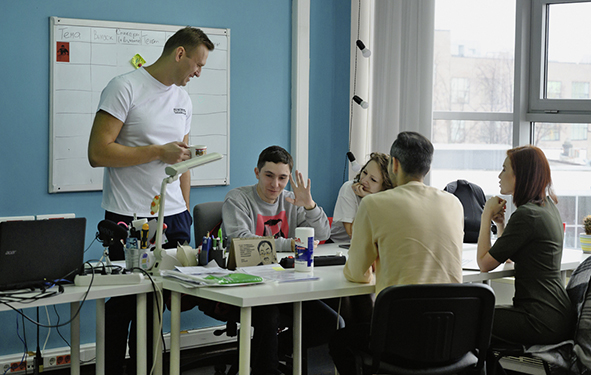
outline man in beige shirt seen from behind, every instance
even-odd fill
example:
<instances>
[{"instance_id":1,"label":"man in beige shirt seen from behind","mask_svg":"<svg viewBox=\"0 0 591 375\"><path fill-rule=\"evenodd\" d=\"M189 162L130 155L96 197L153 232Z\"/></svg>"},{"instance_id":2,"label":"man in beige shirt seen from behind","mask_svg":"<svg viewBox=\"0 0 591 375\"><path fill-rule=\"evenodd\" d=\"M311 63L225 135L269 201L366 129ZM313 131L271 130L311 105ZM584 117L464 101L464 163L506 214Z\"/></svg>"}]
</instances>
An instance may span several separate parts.
<instances>
[{"instance_id":1,"label":"man in beige shirt seen from behind","mask_svg":"<svg viewBox=\"0 0 591 375\"><path fill-rule=\"evenodd\" d=\"M463 207L457 197L442 190L425 185L423 181L430 168L433 155L433 146L427 138L416 132L401 132L391 147L390 176L396 188L366 196L361 202L354 222L352 239L344 274L347 279L354 282L369 283L375 278L376 295L387 286L396 285L440 283L462 283L462 251L464 219ZM349 325L332 336L330 351L340 375L350 374L354 368L348 348L352 346L367 345L369 341L369 325L354 327ZM375 274L372 266L375 261Z\"/></svg>"}]
</instances>

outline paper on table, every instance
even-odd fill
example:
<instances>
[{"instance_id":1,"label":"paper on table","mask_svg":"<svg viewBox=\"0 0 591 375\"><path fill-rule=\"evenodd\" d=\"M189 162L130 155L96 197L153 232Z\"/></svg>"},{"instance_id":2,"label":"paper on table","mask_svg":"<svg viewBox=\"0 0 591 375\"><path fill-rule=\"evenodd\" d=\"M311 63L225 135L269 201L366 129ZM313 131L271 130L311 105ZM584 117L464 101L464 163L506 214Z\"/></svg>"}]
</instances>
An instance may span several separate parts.
<instances>
[{"instance_id":1,"label":"paper on table","mask_svg":"<svg viewBox=\"0 0 591 375\"><path fill-rule=\"evenodd\" d=\"M202 274L198 275L190 274L185 274L175 270L161 270L161 276L165 278L172 278L184 282L186 287L220 286L224 286L228 287L232 286L255 285L265 281L261 277L250 274L232 272L231 271L223 275L215 274Z\"/></svg>"},{"instance_id":2,"label":"paper on table","mask_svg":"<svg viewBox=\"0 0 591 375\"><path fill-rule=\"evenodd\" d=\"M311 271L310 273L304 272L297 272L293 269L286 270L280 264L270 264L268 265L263 265L240 268L238 271L262 277L263 279L271 281L284 282L315 280L319 279L319 277L314 275Z\"/></svg>"},{"instance_id":3,"label":"paper on table","mask_svg":"<svg viewBox=\"0 0 591 375\"><path fill-rule=\"evenodd\" d=\"M462 268L463 270L480 271L480 269L476 260L471 258L463 258L462 261Z\"/></svg>"},{"instance_id":4,"label":"paper on table","mask_svg":"<svg viewBox=\"0 0 591 375\"><path fill-rule=\"evenodd\" d=\"M229 270L219 267L216 262L212 259L207 266L190 266L186 267L176 266L175 269L180 272L187 275L209 275L213 274L218 275L227 275L234 272Z\"/></svg>"},{"instance_id":5,"label":"paper on table","mask_svg":"<svg viewBox=\"0 0 591 375\"><path fill-rule=\"evenodd\" d=\"M201 279L196 276L192 275L183 274L177 271L173 270L161 270L161 276L165 278L169 278L177 280L183 282L183 285L188 288L194 288L208 285L201 280Z\"/></svg>"}]
</instances>

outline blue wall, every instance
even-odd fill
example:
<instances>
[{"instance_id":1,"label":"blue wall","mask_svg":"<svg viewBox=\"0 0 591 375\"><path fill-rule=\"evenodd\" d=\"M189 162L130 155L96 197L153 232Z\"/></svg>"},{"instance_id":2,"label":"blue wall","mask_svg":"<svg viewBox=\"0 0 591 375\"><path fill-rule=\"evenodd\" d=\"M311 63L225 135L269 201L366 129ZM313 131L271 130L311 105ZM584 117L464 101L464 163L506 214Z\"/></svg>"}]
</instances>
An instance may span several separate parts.
<instances>
[{"instance_id":1,"label":"blue wall","mask_svg":"<svg viewBox=\"0 0 591 375\"><path fill-rule=\"evenodd\" d=\"M291 33L291 0L173 0L166 2L148 2L133 0L104 0L97 2L66 0L2 0L0 4L0 40L2 89L0 93L0 127L2 136L0 176L0 216L71 213L87 218L86 259L95 259L101 256L102 246L96 242L91 245L96 231L96 225L103 217L100 192L48 194L49 116L49 16L59 17L207 27L231 29L231 186L192 188L191 206L201 202L221 200L231 188L255 183L254 169L259 152L268 145L277 144L290 149ZM311 4L310 97L310 159L309 176L313 182L313 197L331 216L338 190L342 183L348 140L350 2L339 0L313 0ZM22 352L23 347L17 335L17 314L13 312L0 313L0 355ZM94 303L90 302L83 307L81 343L94 342ZM183 314L183 327L198 327L217 324L196 311ZM66 346L53 329L47 348ZM26 327L29 349L34 349L34 326L28 322ZM59 314L63 323L69 316L69 306L58 306ZM69 326L59 329L69 339ZM51 307L50 314L53 324L57 318ZM35 318L35 310L27 309L27 314ZM18 328L22 335L22 325L19 318ZM43 341L47 330L41 329Z\"/></svg>"}]
</instances>

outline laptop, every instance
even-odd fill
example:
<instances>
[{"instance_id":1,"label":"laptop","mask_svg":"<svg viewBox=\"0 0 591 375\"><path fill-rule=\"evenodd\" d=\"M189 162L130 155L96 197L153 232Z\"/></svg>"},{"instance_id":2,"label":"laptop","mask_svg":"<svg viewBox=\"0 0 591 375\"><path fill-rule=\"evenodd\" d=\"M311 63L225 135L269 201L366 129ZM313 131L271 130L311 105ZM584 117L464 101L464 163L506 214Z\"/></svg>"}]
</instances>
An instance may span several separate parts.
<instances>
[{"instance_id":1,"label":"laptop","mask_svg":"<svg viewBox=\"0 0 591 375\"><path fill-rule=\"evenodd\" d=\"M86 218L69 218L63 219L13 221L0 222L0 290L10 290L44 286L45 282L64 279L72 281L83 265L86 225Z\"/></svg>"}]
</instances>

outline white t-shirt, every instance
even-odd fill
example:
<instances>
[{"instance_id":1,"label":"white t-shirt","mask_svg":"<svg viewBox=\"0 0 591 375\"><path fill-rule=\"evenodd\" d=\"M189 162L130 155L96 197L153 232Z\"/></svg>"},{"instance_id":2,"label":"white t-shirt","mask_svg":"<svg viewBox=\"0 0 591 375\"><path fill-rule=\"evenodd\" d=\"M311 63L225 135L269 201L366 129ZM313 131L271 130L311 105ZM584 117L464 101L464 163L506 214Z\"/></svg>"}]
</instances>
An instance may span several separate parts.
<instances>
[{"instance_id":1,"label":"white t-shirt","mask_svg":"<svg viewBox=\"0 0 591 375\"><path fill-rule=\"evenodd\" d=\"M346 182L341 186L335 206L331 228L331 234L330 238L335 242L349 242L350 238L345 229L342 223L353 223L358 208L361 201L361 197L357 196L352 189L353 182L352 180Z\"/></svg>"},{"instance_id":2,"label":"white t-shirt","mask_svg":"<svg viewBox=\"0 0 591 375\"><path fill-rule=\"evenodd\" d=\"M192 103L187 92L176 85L166 86L154 78L143 67L129 73L113 78L102 92L98 110L103 110L123 122L123 126L116 140L121 145L136 147L156 144L161 145L175 141L182 141L185 135L189 133L192 113ZM117 168L107 167L104 174L102 207L108 211L123 215L145 217L158 216L150 214L152 200L160 193L162 181L167 176L164 168L168 165L159 160L130 167ZM165 201L165 216L174 215L187 210L180 186L181 181L177 180L167 186Z\"/></svg>"}]
</instances>

